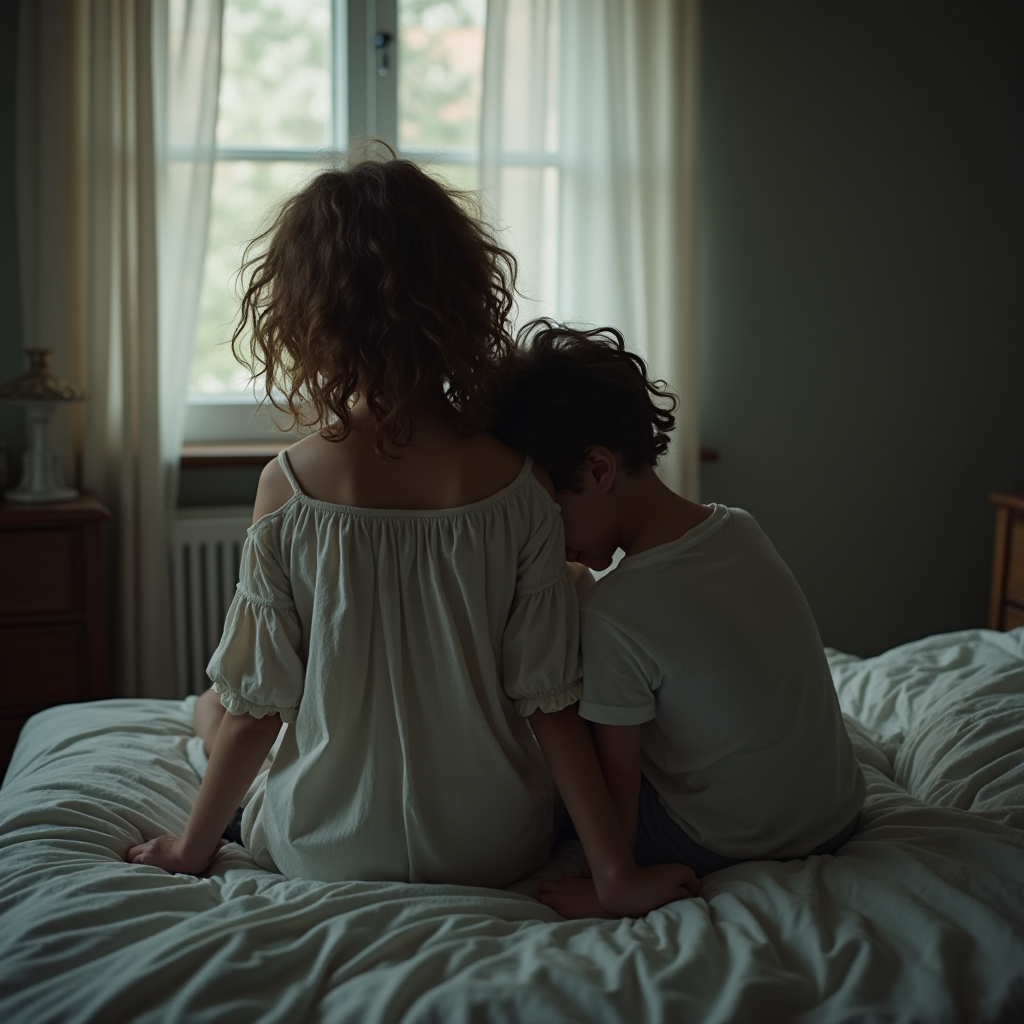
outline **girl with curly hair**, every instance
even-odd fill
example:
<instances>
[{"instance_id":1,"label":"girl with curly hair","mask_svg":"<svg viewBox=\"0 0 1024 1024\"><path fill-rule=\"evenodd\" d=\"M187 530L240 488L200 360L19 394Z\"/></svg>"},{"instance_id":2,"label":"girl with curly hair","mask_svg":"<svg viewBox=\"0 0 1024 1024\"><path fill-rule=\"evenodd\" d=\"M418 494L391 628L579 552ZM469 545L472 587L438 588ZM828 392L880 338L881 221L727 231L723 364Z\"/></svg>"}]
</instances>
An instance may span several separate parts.
<instances>
[{"instance_id":1,"label":"girl with curly hair","mask_svg":"<svg viewBox=\"0 0 1024 1024\"><path fill-rule=\"evenodd\" d=\"M538 868L548 858L554 829L553 785L526 718L539 709L556 710L577 698L578 621L576 595L564 558L564 535L548 477L489 433L498 378L513 344L510 327L517 262L466 209L465 197L442 186L411 162L385 157L322 173L284 204L271 228L250 245L243 268L245 291L233 344L273 404L310 432L269 464L261 476L237 591L209 671L213 688L196 705L195 726L209 749L209 764L183 834L162 836L128 850L128 861L196 875L207 870L224 840L222 835L285 724L289 724L269 769L246 804L237 836L259 865L294 878L506 885Z\"/></svg>"}]
</instances>

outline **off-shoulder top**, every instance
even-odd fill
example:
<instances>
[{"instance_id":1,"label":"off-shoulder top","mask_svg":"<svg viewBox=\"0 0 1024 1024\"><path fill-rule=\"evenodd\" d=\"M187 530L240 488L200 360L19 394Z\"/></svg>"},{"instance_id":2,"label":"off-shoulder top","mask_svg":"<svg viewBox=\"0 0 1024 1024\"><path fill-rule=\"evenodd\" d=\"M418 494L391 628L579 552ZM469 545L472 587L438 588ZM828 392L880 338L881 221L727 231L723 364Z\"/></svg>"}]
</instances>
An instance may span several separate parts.
<instances>
[{"instance_id":1,"label":"off-shoulder top","mask_svg":"<svg viewBox=\"0 0 1024 1024\"><path fill-rule=\"evenodd\" d=\"M242 839L258 864L291 877L325 880L390 880L500 886L538 867L548 854L552 827L553 784L524 716L536 710L555 711L579 699L577 598L565 564L563 531L558 507L531 472L530 458L512 483L483 501L446 510L386 510L339 505L312 499L302 492L282 451L279 461L293 489L288 502L250 527L243 550L238 588L208 672L225 708L233 714L279 714L289 725L275 760L243 814Z\"/></svg>"}]
</instances>

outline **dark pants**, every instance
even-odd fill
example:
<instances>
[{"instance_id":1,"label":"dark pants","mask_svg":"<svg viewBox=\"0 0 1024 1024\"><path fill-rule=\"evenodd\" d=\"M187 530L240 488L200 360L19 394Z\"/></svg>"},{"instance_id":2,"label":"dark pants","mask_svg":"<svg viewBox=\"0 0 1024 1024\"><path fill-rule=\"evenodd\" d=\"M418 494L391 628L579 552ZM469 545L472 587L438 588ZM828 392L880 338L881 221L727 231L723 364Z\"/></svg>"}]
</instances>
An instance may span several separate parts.
<instances>
[{"instance_id":1,"label":"dark pants","mask_svg":"<svg viewBox=\"0 0 1024 1024\"><path fill-rule=\"evenodd\" d=\"M699 845L671 818L662 804L655 788L642 775L635 853L638 866L649 866L662 863L681 863L690 866L700 878L713 871L742 863L744 859L734 859L722 856ZM836 835L803 856L831 854L852 837L861 818L859 814Z\"/></svg>"},{"instance_id":2,"label":"dark pants","mask_svg":"<svg viewBox=\"0 0 1024 1024\"><path fill-rule=\"evenodd\" d=\"M242 817L244 808L239 806L221 836L232 842L244 847L241 834Z\"/></svg>"}]
</instances>

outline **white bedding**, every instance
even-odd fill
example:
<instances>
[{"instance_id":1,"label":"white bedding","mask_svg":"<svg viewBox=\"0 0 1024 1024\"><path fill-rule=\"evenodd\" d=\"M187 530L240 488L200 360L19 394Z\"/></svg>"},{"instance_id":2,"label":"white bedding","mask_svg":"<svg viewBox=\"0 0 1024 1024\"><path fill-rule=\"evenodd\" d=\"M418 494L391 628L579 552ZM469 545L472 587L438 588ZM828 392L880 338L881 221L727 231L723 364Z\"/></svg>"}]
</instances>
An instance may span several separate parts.
<instances>
[{"instance_id":1,"label":"white bedding","mask_svg":"<svg viewBox=\"0 0 1024 1024\"><path fill-rule=\"evenodd\" d=\"M26 725L0 794L0 1022L216 1021L617 1022L654 1021L1024 1021L1024 629L1007 635L980 631L932 637L865 661L834 655L835 682L869 783L861 830L837 855L787 863L752 862L707 877L700 897L672 905L639 921L565 922L521 892L438 886L290 881L256 868L238 846L225 847L207 878L195 879L122 863L123 851L143 837L182 827L199 781L186 756L191 716L185 702L120 701L64 706L39 714ZM549 870L564 873L578 864L578 847L568 843Z\"/></svg>"}]
</instances>

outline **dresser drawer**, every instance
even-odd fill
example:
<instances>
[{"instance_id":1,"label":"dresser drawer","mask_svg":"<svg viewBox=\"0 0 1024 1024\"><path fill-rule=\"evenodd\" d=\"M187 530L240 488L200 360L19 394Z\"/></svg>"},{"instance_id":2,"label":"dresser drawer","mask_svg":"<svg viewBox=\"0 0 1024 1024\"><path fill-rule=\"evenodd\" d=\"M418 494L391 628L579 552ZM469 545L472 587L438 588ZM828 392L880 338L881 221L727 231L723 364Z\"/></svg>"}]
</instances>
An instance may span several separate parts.
<instances>
[{"instance_id":1,"label":"dresser drawer","mask_svg":"<svg viewBox=\"0 0 1024 1024\"><path fill-rule=\"evenodd\" d=\"M82 624L0 626L0 698L6 710L76 701L88 695L86 633Z\"/></svg>"},{"instance_id":2,"label":"dresser drawer","mask_svg":"<svg viewBox=\"0 0 1024 1024\"><path fill-rule=\"evenodd\" d=\"M1018 628L1024 627L1024 608L1020 608L1008 604L1003 607L1002 613L1001 630L1007 631Z\"/></svg>"},{"instance_id":3,"label":"dresser drawer","mask_svg":"<svg viewBox=\"0 0 1024 1024\"><path fill-rule=\"evenodd\" d=\"M0 589L0 617L74 612L79 605L76 581L78 565L78 537L76 532L67 530L15 530L0 534L0 560L7 582Z\"/></svg>"},{"instance_id":4,"label":"dresser drawer","mask_svg":"<svg viewBox=\"0 0 1024 1024\"><path fill-rule=\"evenodd\" d=\"M1007 560L1007 574L1005 588L1005 598L1019 605L1024 606L1024 518L1015 517L1010 526Z\"/></svg>"},{"instance_id":5,"label":"dresser drawer","mask_svg":"<svg viewBox=\"0 0 1024 1024\"><path fill-rule=\"evenodd\" d=\"M0 719L0 779L6 770L13 752L19 735L26 718L20 717L11 719Z\"/></svg>"}]
</instances>

